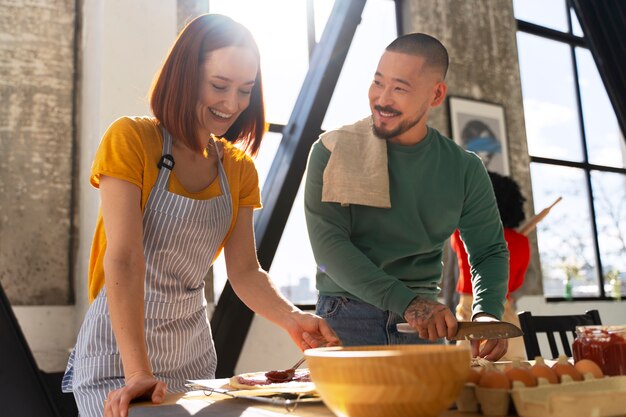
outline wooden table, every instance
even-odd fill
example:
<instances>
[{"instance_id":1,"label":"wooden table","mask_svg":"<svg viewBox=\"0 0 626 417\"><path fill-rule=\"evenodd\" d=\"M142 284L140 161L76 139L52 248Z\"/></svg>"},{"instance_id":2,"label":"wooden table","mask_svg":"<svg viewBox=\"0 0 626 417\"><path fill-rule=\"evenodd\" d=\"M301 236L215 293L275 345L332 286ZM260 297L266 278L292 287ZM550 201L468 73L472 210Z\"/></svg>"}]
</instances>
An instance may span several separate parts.
<instances>
[{"instance_id":1,"label":"wooden table","mask_svg":"<svg viewBox=\"0 0 626 417\"><path fill-rule=\"evenodd\" d=\"M212 417L216 416L223 417L276 417L288 415L294 417L336 417L323 403L300 404L290 413L285 407L259 403L248 399L232 398L222 394L214 393L209 396L205 395L200 391L194 391L184 394L169 394L163 404L155 405L144 403L138 403L131 406L129 417ZM479 414L469 413L461 413L456 410L447 410L439 417L485 417ZM227 383L227 379L214 381L216 388Z\"/></svg>"}]
</instances>

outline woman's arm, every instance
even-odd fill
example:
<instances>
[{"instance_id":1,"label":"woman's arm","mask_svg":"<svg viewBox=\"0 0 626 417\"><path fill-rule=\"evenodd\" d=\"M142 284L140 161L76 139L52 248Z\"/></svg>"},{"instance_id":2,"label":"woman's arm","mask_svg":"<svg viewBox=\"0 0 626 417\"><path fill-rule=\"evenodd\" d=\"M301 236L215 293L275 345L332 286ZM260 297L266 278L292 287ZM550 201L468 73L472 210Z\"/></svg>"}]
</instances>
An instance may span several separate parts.
<instances>
[{"instance_id":1,"label":"woman's arm","mask_svg":"<svg viewBox=\"0 0 626 417\"><path fill-rule=\"evenodd\" d=\"M107 246L104 259L105 287L112 326L120 353L125 374L126 386L110 393L105 404L105 416L127 416L129 400L147 394L151 394L153 402L161 402L166 390L165 384L156 380L153 376L146 349L144 329L144 296L145 262L143 247L143 237L142 214L140 204L140 190L137 186L126 181L111 177L102 176L100 180L100 188L104 226L107 239Z\"/></svg>"},{"instance_id":2,"label":"woman's arm","mask_svg":"<svg viewBox=\"0 0 626 417\"><path fill-rule=\"evenodd\" d=\"M302 350L312 347L328 345L336 345L340 343L337 337L324 320L313 314L303 312L282 296L272 283L268 274L260 267L256 254L253 225L253 208L240 206L234 229L224 249L228 278L235 292L249 308L286 330L297 345Z\"/></svg>"}]
</instances>

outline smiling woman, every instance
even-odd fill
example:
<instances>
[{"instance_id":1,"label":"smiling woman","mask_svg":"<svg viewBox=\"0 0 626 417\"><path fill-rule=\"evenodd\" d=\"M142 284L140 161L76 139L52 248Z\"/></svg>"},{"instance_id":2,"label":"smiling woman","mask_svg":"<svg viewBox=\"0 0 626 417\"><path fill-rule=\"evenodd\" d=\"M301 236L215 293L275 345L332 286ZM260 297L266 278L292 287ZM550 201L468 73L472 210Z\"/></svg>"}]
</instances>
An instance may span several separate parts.
<instances>
[{"instance_id":1,"label":"smiling woman","mask_svg":"<svg viewBox=\"0 0 626 417\"><path fill-rule=\"evenodd\" d=\"M99 189L102 203L91 252L89 283L90 306L69 359L62 389L74 393L81 417L126 416L130 400L139 397L149 398L155 403L161 402L167 391L184 391L186 379L209 379L215 377L216 355L207 316L204 295L204 277L219 253L224 250L229 278L239 297L254 311L286 330L300 349L339 343L332 331L320 317L302 312L278 293L258 263L254 241L252 212L260 203L257 175L251 156L259 149L265 126L258 49L249 31L239 23L223 15L202 15L188 24L178 37L157 76L151 94L151 105L155 117L123 117L114 122L104 135L92 166L91 184Z\"/></svg>"}]
</instances>

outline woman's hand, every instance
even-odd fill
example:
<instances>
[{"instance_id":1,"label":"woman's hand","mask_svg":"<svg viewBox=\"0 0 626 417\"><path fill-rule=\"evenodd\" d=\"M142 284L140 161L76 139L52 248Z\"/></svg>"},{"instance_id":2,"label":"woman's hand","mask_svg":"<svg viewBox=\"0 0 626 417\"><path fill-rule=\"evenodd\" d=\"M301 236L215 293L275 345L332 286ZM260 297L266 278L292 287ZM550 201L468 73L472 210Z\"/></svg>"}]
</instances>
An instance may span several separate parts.
<instances>
[{"instance_id":1,"label":"woman's hand","mask_svg":"<svg viewBox=\"0 0 626 417\"><path fill-rule=\"evenodd\" d=\"M109 392L108 396L104 403L104 417L127 417L130 402L134 399L140 399L151 400L153 404L158 404L162 402L165 396L167 389L165 382L157 380L151 373L139 373L126 378L126 382L125 386L119 389Z\"/></svg>"},{"instance_id":2,"label":"woman's hand","mask_svg":"<svg viewBox=\"0 0 626 417\"><path fill-rule=\"evenodd\" d=\"M337 346L341 344L341 341L327 323L327 322L317 315L300 311L294 311L289 318L293 319L287 324L286 329L290 336L299 348L303 351L310 348L330 346Z\"/></svg>"},{"instance_id":3,"label":"woman's hand","mask_svg":"<svg viewBox=\"0 0 626 417\"><path fill-rule=\"evenodd\" d=\"M480 357L493 362L497 361L505 355L508 349L508 339L493 339L491 340L472 340L471 345L472 357ZM475 315L472 321L481 322L500 322L498 319L485 313L480 313Z\"/></svg>"},{"instance_id":4,"label":"woman's hand","mask_svg":"<svg viewBox=\"0 0 626 417\"><path fill-rule=\"evenodd\" d=\"M494 339L492 340L472 340L471 345L472 357L480 357L488 360L493 362L497 361L503 357L506 353L508 349L508 339Z\"/></svg>"}]
</instances>

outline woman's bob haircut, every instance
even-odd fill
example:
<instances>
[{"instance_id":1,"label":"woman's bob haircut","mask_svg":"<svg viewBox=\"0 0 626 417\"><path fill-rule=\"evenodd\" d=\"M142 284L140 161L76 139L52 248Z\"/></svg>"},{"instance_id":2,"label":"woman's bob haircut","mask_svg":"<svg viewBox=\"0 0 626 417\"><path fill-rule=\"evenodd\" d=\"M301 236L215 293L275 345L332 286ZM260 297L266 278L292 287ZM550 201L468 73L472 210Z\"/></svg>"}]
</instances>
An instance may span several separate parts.
<instances>
[{"instance_id":1,"label":"woman's bob haircut","mask_svg":"<svg viewBox=\"0 0 626 417\"><path fill-rule=\"evenodd\" d=\"M199 124L195 108L197 103L200 79L200 68L211 51L227 47L242 47L250 49L260 59L257 45L248 29L226 16L215 14L205 14L194 19L182 30L171 49L161 69L156 76L150 92L150 103L154 116L173 137L184 142L189 148L201 151L202 147L197 141L195 136ZM229 142L238 143L249 155L254 155L258 152L265 129L265 116L260 66L251 93L249 106L242 112L224 136Z\"/></svg>"}]
</instances>

